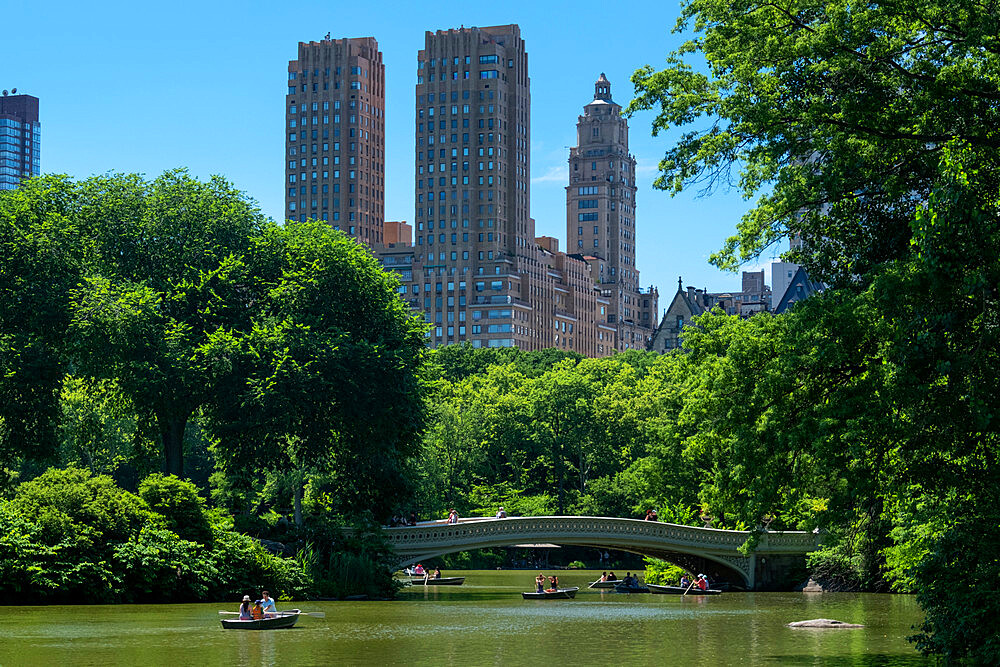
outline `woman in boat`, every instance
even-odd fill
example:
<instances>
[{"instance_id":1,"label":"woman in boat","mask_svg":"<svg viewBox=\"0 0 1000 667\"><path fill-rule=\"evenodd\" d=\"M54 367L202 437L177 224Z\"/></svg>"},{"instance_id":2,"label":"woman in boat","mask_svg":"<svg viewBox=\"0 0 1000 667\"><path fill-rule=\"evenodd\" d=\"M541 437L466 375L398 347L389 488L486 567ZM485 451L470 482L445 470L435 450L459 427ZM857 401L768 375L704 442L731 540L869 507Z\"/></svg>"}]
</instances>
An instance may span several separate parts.
<instances>
[{"instance_id":1,"label":"woman in boat","mask_svg":"<svg viewBox=\"0 0 1000 667\"><path fill-rule=\"evenodd\" d=\"M544 592L545 582L545 577L543 574L539 573L535 579L536 587L536 592L540 593Z\"/></svg>"},{"instance_id":2,"label":"woman in boat","mask_svg":"<svg viewBox=\"0 0 1000 667\"><path fill-rule=\"evenodd\" d=\"M617 581L617 576L615 575L613 571L612 571L608 573L608 576L607 581Z\"/></svg>"},{"instance_id":3,"label":"woman in boat","mask_svg":"<svg viewBox=\"0 0 1000 667\"><path fill-rule=\"evenodd\" d=\"M244 595L242 602L240 606L239 615L239 620L252 620L251 604L251 600L249 595Z\"/></svg>"},{"instance_id":4,"label":"woman in boat","mask_svg":"<svg viewBox=\"0 0 1000 667\"><path fill-rule=\"evenodd\" d=\"M698 575L697 587L703 591L708 589L708 582L707 578L703 573Z\"/></svg>"},{"instance_id":5,"label":"woman in boat","mask_svg":"<svg viewBox=\"0 0 1000 667\"><path fill-rule=\"evenodd\" d=\"M438 579L442 578L442 575L440 569L436 567L433 574L433 579Z\"/></svg>"},{"instance_id":6,"label":"woman in boat","mask_svg":"<svg viewBox=\"0 0 1000 667\"><path fill-rule=\"evenodd\" d=\"M550 590L558 590L559 586L558 577L554 575L550 576L549 575Z\"/></svg>"},{"instance_id":7,"label":"woman in boat","mask_svg":"<svg viewBox=\"0 0 1000 667\"><path fill-rule=\"evenodd\" d=\"M413 575L419 576L423 576L425 573L425 571L422 565L419 562L413 570Z\"/></svg>"},{"instance_id":8,"label":"woman in boat","mask_svg":"<svg viewBox=\"0 0 1000 667\"><path fill-rule=\"evenodd\" d=\"M603 572L601 577L599 581L604 582L608 581L608 574L607 572Z\"/></svg>"}]
</instances>

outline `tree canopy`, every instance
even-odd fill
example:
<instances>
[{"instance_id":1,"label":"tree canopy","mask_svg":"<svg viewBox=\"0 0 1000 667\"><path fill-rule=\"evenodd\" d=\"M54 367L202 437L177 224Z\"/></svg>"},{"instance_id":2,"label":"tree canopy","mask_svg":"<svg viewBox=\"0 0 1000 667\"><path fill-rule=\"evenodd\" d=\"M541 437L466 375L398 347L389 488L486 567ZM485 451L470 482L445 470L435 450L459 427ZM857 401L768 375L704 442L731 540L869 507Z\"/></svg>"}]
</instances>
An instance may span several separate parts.
<instances>
[{"instance_id":1,"label":"tree canopy","mask_svg":"<svg viewBox=\"0 0 1000 667\"><path fill-rule=\"evenodd\" d=\"M1000 535L996 488L1000 488L997 359L1000 349L1000 252L1000 133L1000 11L993 0L881 1L859 5L845 0L794 0L763 4L737 0L689 0L677 29L693 28L696 35L670 56L663 72L647 67L634 74L637 96L628 110L657 109L654 132L676 127L686 130L661 162L657 187L674 191L696 184L736 186L756 202L713 262L732 269L785 237L804 243L787 255L833 288L798 305L789 315L738 326L703 317L684 340L693 360L716 370L700 375L695 396L683 409L698 427L686 442L719 463L702 495L718 511L750 523L774 505L839 532L840 546L863 554L865 577L915 591L927 614L917 645L926 652L996 663L1000 647L982 638L998 636L996 599L986 594L1000 572L994 552Z\"/></svg>"}]
</instances>

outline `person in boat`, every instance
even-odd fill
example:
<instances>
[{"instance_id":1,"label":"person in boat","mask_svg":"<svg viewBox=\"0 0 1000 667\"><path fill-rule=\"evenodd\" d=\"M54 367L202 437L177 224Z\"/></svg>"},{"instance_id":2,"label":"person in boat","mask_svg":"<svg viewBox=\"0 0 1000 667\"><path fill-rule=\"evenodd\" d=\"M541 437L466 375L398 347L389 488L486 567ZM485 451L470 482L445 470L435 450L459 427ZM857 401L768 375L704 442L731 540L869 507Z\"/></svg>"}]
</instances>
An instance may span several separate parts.
<instances>
[{"instance_id":1,"label":"person in boat","mask_svg":"<svg viewBox=\"0 0 1000 667\"><path fill-rule=\"evenodd\" d=\"M544 592L545 585L545 581L546 581L545 577L541 572L535 577L536 588L536 592L540 593Z\"/></svg>"},{"instance_id":2,"label":"person in boat","mask_svg":"<svg viewBox=\"0 0 1000 667\"><path fill-rule=\"evenodd\" d=\"M253 604L251 611L251 618L254 620L260 620L264 618L263 608L260 600L256 600Z\"/></svg>"},{"instance_id":3,"label":"person in boat","mask_svg":"<svg viewBox=\"0 0 1000 667\"><path fill-rule=\"evenodd\" d=\"M273 617L277 615L277 613L274 600L270 596L268 590L263 590L260 602L265 617Z\"/></svg>"},{"instance_id":4,"label":"person in boat","mask_svg":"<svg viewBox=\"0 0 1000 667\"><path fill-rule=\"evenodd\" d=\"M507 514L502 506L500 506L498 511L496 514L495 518L499 519L503 519L507 518Z\"/></svg>"},{"instance_id":5,"label":"person in boat","mask_svg":"<svg viewBox=\"0 0 1000 667\"><path fill-rule=\"evenodd\" d=\"M698 575L697 587L701 590L708 590L708 581L707 577L703 574Z\"/></svg>"},{"instance_id":6,"label":"person in boat","mask_svg":"<svg viewBox=\"0 0 1000 667\"><path fill-rule=\"evenodd\" d=\"M686 589L690 586L691 582L689 578L686 573L682 575L679 586Z\"/></svg>"},{"instance_id":7,"label":"person in boat","mask_svg":"<svg viewBox=\"0 0 1000 667\"><path fill-rule=\"evenodd\" d=\"M249 595L244 595L242 602L240 606L239 615L239 620L252 620L251 600Z\"/></svg>"},{"instance_id":8,"label":"person in boat","mask_svg":"<svg viewBox=\"0 0 1000 667\"><path fill-rule=\"evenodd\" d=\"M425 574L425 570L422 565L418 563L413 569L412 574L416 576L422 576Z\"/></svg>"},{"instance_id":9,"label":"person in boat","mask_svg":"<svg viewBox=\"0 0 1000 667\"><path fill-rule=\"evenodd\" d=\"M433 573L433 579L440 579L442 578L442 574L439 568L436 567Z\"/></svg>"},{"instance_id":10,"label":"person in boat","mask_svg":"<svg viewBox=\"0 0 1000 667\"><path fill-rule=\"evenodd\" d=\"M550 590L558 590L559 584L558 577L554 575L549 576Z\"/></svg>"},{"instance_id":11,"label":"person in boat","mask_svg":"<svg viewBox=\"0 0 1000 667\"><path fill-rule=\"evenodd\" d=\"M604 582L608 581L608 574L607 572L603 572L601 577L599 581Z\"/></svg>"},{"instance_id":12,"label":"person in boat","mask_svg":"<svg viewBox=\"0 0 1000 667\"><path fill-rule=\"evenodd\" d=\"M607 581L617 581L617 576L615 575L613 571L612 571L608 573L608 576Z\"/></svg>"},{"instance_id":13,"label":"person in boat","mask_svg":"<svg viewBox=\"0 0 1000 667\"><path fill-rule=\"evenodd\" d=\"M630 588L634 586L631 574L630 572L627 572L625 577L622 581L621 585L626 588Z\"/></svg>"}]
</instances>

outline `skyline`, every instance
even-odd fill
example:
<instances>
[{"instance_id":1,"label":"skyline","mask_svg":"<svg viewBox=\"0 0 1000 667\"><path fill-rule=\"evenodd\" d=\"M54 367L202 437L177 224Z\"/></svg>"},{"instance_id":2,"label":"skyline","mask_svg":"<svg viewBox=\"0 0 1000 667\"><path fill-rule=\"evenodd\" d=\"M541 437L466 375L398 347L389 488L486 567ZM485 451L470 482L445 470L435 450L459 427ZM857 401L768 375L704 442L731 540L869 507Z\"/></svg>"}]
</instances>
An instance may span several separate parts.
<instances>
[{"instance_id":1,"label":"skyline","mask_svg":"<svg viewBox=\"0 0 1000 667\"><path fill-rule=\"evenodd\" d=\"M544 7L528 6L509 12L469 11L451 6L423 12L401 4L377 16L362 8L303 3L298 15L316 17L308 26L287 19L279 8L219 4L199 8L197 23L183 10L174 13L155 8L131 20L124 4L113 3L89 12L73 4L46 4L48 41L18 32L0 44L5 73L0 85L39 97L46 139L42 157L42 173L66 173L75 178L114 171L154 174L182 165L201 178L219 172L257 200L266 215L281 220L284 207L284 95L288 60L294 59L299 41L320 40L327 31L335 37L375 36L386 58L386 219L414 221L413 143L416 58L426 30L518 22L527 45L532 96L531 209L538 235L556 236L565 250L565 210L569 147L575 143L576 118L592 96L593 83L603 71L611 82L614 99L624 107L632 97L631 72L647 63L659 68L681 38L669 34L677 15L646 2L615 12L620 22L608 26L595 3L559 3ZM650 187L659 161L676 133L650 137L651 112L630 117L631 150L637 159L637 266L642 286L657 285L666 303L680 274L686 283L714 291L739 290L740 276L722 272L707 264L707 255L720 247L748 206L736 192L721 191L700 199L696 189L673 198ZM34 21L26 4L11 10L12 23Z\"/></svg>"}]
</instances>

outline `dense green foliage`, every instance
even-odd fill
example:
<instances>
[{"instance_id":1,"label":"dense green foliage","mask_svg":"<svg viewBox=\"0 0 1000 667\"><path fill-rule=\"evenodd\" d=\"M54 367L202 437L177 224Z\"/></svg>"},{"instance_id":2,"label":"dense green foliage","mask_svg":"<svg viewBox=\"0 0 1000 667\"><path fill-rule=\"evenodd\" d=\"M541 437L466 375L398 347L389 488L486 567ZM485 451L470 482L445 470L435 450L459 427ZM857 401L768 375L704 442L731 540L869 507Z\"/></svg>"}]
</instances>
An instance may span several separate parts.
<instances>
[{"instance_id":1,"label":"dense green foliage","mask_svg":"<svg viewBox=\"0 0 1000 667\"><path fill-rule=\"evenodd\" d=\"M310 583L296 561L271 555L251 538L231 531L224 520L211 521L198 502L191 503L191 489L177 479L158 477L142 487L158 500L159 508L152 507L141 498L120 488L109 478L71 467L63 470L52 469L18 487L10 500L0 500L0 591L8 601L23 603L76 603L149 602L233 599L266 586L284 596L301 595ZM170 528L179 516L178 507L199 525L207 526L206 544L185 538ZM167 491L177 492L177 498L168 497Z\"/></svg>"},{"instance_id":2,"label":"dense green foliage","mask_svg":"<svg viewBox=\"0 0 1000 667\"><path fill-rule=\"evenodd\" d=\"M642 353L603 359L582 359L562 354L510 351L498 356L494 351L459 347L437 350L431 362L442 371L434 394L429 398L430 424L424 436L419 502L423 511L439 516L453 506L462 514L492 515L502 505L510 515L580 514L629 516L658 503L697 499L698 486L670 474L671 481L660 486L646 472L663 460L658 430L665 427L677 359Z\"/></svg>"},{"instance_id":3,"label":"dense green foliage","mask_svg":"<svg viewBox=\"0 0 1000 667\"><path fill-rule=\"evenodd\" d=\"M712 187L734 183L757 203L713 262L732 269L782 238L800 238L805 244L787 255L831 286L823 296L803 302L789 316L731 325L709 315L684 339L694 362L707 369L686 411L700 426L689 444L718 465L702 493L711 510L748 523L765 512L830 528L832 543L812 564L875 588L884 581L917 593L927 618L916 644L926 653L1000 663L1000 603L993 593L1000 567L995 551L1000 536L998 444L1000 327L1000 133L1000 12L994 0L930 0L858 4L845 0L793 0L763 5L745 0L688 0L678 28L693 27L697 35L670 56L665 70L641 69L633 78L638 94L629 111L657 110L654 129L685 128L662 162L658 187L674 191L699 183ZM705 66L687 61L694 53L704 57Z\"/></svg>"},{"instance_id":4,"label":"dense green foliage","mask_svg":"<svg viewBox=\"0 0 1000 667\"><path fill-rule=\"evenodd\" d=\"M300 592L306 579L319 591L339 559L354 558L370 570L354 587L382 594L392 591L385 548L342 538L339 527L386 516L390 502L413 494L409 461L416 455L424 414L424 326L396 296L396 281L362 245L320 221L276 223L265 219L251 199L218 176L202 182L177 169L150 181L138 175L108 175L75 182L63 177L37 178L0 195L0 495L11 499L2 516L19 529L7 536L13 583L31 600L68 599L90 584L96 587L93 599L151 599L161 593L184 599L217 595L287 562L272 559L245 533L305 550L285 588ZM71 480L75 494L94 493L100 501L49 498L35 512L27 504ZM74 514L79 508L103 507L123 503L110 525L103 515ZM64 473L43 470L52 465L69 466Z\"/></svg>"}]
</instances>

